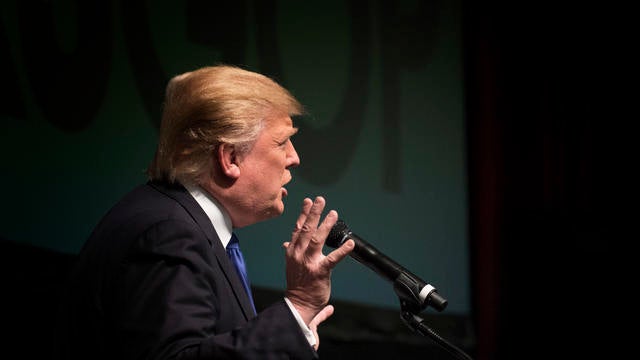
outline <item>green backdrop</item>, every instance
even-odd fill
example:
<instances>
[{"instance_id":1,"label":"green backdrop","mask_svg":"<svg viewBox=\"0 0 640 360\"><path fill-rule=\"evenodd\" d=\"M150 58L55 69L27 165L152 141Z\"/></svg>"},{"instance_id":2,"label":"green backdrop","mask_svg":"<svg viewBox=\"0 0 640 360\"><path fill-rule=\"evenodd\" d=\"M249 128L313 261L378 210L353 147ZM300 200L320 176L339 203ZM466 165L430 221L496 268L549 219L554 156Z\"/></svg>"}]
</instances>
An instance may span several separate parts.
<instances>
[{"instance_id":1,"label":"green backdrop","mask_svg":"<svg viewBox=\"0 0 640 360\"><path fill-rule=\"evenodd\" d=\"M166 2L88 1L21 2L4 0L0 6L0 68L4 81L0 107L3 205L0 220L0 237L75 254L102 215L126 192L146 179L142 173L153 155L164 85L171 76L201 66L222 62L236 64L271 76L288 88L307 108L309 114L295 121L302 131L293 138L303 164L295 170L283 217L239 230L248 246L244 246L251 279L257 285L278 289L284 288L284 262L281 244L287 240L304 196L325 195L329 207L337 210L353 231L434 286L449 300L448 313L468 314L470 308L464 115L460 1L243 1L222 6L203 1ZM392 308L399 306L391 285L366 268L349 259L335 268L332 293L335 298Z\"/></svg>"}]
</instances>

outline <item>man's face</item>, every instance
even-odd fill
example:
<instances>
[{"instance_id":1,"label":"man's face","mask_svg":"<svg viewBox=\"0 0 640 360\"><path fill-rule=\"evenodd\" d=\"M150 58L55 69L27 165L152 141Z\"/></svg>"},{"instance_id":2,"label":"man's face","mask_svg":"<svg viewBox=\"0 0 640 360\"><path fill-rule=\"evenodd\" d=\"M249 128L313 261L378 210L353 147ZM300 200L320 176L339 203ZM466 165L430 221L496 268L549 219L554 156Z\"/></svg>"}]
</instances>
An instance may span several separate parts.
<instances>
[{"instance_id":1,"label":"man's face","mask_svg":"<svg viewBox=\"0 0 640 360\"><path fill-rule=\"evenodd\" d=\"M241 156L238 162L240 170L240 175L234 186L238 186L242 191L241 201L244 212L241 217L245 218L240 227L281 215L284 210L283 197L287 195L287 191L284 187L292 178L289 168L300 165L300 159L290 139L297 131L293 126L293 122L289 116L271 118L267 120L264 128L258 137L252 149L247 153Z\"/></svg>"}]
</instances>

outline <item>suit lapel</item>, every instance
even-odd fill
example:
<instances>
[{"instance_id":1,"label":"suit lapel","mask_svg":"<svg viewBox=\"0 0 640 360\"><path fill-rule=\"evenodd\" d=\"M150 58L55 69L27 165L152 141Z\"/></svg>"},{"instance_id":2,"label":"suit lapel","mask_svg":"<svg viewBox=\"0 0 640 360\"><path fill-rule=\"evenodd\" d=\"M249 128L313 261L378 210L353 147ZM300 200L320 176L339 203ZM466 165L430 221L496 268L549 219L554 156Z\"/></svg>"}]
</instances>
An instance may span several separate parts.
<instances>
[{"instance_id":1,"label":"suit lapel","mask_svg":"<svg viewBox=\"0 0 640 360\"><path fill-rule=\"evenodd\" d=\"M185 209L204 232L214 253L220 268L224 274L241 308L246 320L253 318L254 314L253 308L235 268L229 259L227 254L210 220L204 211L197 202L182 185L178 184L168 185L170 184L155 182L150 182L147 184L170 197L176 201Z\"/></svg>"}]
</instances>

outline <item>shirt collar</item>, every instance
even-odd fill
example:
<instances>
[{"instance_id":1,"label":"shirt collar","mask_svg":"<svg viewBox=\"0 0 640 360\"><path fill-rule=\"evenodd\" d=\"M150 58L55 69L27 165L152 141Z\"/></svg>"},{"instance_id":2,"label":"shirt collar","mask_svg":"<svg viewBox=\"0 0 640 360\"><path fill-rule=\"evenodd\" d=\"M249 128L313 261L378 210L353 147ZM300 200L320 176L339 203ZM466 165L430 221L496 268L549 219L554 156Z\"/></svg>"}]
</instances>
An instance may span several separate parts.
<instances>
[{"instance_id":1,"label":"shirt collar","mask_svg":"<svg viewBox=\"0 0 640 360\"><path fill-rule=\"evenodd\" d=\"M230 217L222 205L212 196L198 185L187 183L183 184L183 185L204 211L210 220L214 228L225 249L230 240L232 235L232 223Z\"/></svg>"}]
</instances>

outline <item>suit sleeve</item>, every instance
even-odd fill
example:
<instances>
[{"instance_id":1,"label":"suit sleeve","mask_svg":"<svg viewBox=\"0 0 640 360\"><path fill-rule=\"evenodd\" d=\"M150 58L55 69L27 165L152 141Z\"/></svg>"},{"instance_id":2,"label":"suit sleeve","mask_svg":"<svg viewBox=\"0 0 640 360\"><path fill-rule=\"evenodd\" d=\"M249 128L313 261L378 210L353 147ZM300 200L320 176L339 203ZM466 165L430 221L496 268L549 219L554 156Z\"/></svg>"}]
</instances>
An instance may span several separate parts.
<instances>
[{"instance_id":1,"label":"suit sleeve","mask_svg":"<svg viewBox=\"0 0 640 360\"><path fill-rule=\"evenodd\" d=\"M208 241L197 225L188 221L168 220L157 224L143 233L128 252L126 259L119 266L118 276L113 281L112 309L121 309L112 313L115 334L120 334L114 341L122 359L228 359L317 359L317 354L309 344L283 299L263 311L250 321L246 322L225 276L221 269Z\"/></svg>"}]
</instances>

